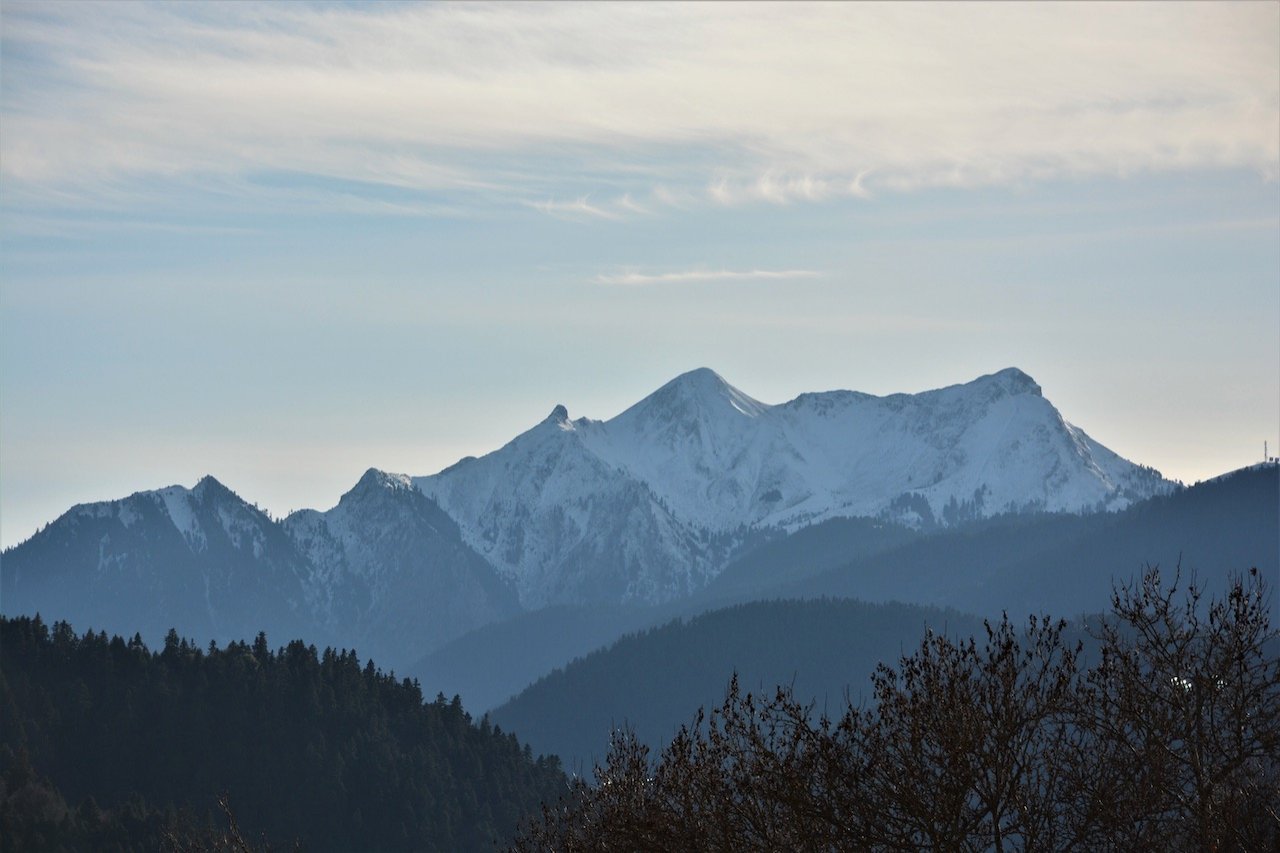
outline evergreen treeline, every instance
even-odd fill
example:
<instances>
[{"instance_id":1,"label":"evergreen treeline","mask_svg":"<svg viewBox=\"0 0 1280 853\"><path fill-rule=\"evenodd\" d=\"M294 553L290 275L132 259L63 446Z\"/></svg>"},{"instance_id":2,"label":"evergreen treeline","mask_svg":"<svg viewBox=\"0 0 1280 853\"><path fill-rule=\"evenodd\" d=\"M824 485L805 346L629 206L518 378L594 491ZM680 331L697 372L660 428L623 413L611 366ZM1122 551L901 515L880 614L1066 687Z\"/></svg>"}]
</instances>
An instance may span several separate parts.
<instances>
[{"instance_id":1,"label":"evergreen treeline","mask_svg":"<svg viewBox=\"0 0 1280 853\"><path fill-rule=\"evenodd\" d=\"M298 842L307 850L486 850L511 837L519 820L562 791L566 780L556 758L539 758L485 719L476 724L456 699L425 702L418 684L360 663L354 651L317 650L298 641L273 652L262 633L254 642L202 649L170 632L161 651L150 651L137 635L131 642L91 631L79 637L64 621L49 627L37 617L0 620L0 849L151 850L208 830L220 796L227 795L244 834L286 848Z\"/></svg>"},{"instance_id":2,"label":"evergreen treeline","mask_svg":"<svg viewBox=\"0 0 1280 853\"><path fill-rule=\"evenodd\" d=\"M881 666L871 680L874 702L827 717L783 688L762 699L741 691L735 679L723 705L685 727L657 759L630 733L619 734L594 786L581 780L516 842L516 851L692 850L921 851L1269 851L1280 849L1280 664L1262 580L1256 570L1206 607L1193 586L1184 594L1150 571L1141 582L1116 590L1111 618L1095 628L1101 652L1097 665L1085 666L1063 623L1032 619L1024 632L1006 618L986 629L985 643L930 635L895 667Z\"/></svg>"}]
</instances>

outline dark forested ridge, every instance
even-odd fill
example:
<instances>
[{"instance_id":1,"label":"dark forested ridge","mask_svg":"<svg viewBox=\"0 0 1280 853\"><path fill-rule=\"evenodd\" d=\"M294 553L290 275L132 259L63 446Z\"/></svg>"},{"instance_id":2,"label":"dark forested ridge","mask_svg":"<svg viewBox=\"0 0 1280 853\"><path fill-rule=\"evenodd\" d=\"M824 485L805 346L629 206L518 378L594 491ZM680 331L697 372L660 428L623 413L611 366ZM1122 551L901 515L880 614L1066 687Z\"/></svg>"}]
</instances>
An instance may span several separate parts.
<instances>
[{"instance_id":1,"label":"dark forested ridge","mask_svg":"<svg viewBox=\"0 0 1280 853\"><path fill-rule=\"evenodd\" d=\"M895 660L904 649L916 645L926 629L967 637L981 630L980 619L954 611L897 604L869 604L851 600L755 602L727 608L631 634L544 677L492 713L494 720L516 731L539 751L559 754L571 769L586 770L608 750L611 731L625 724L654 748L664 744L700 705L714 705L736 671L745 688L769 691L779 684L792 685L796 695L838 706L850 687L857 692L880 662Z\"/></svg>"},{"instance_id":2,"label":"dark forested ridge","mask_svg":"<svg viewBox=\"0 0 1280 853\"><path fill-rule=\"evenodd\" d=\"M417 684L360 663L354 652L318 651L297 641L273 652L262 634L255 642L200 649L171 633L160 651L99 632L76 635L65 622L49 628L37 618L0 619L0 846L4 849L153 849L164 831L180 826L179 809L202 817L216 810L217 796L226 792L246 837L264 836L283 849L300 840L306 850L487 850L509 837L519 820L562 789L566 781L556 759L534 759L529 749L485 720L473 721L457 699L425 702Z\"/></svg>"},{"instance_id":3,"label":"dark forested ridge","mask_svg":"<svg viewBox=\"0 0 1280 853\"><path fill-rule=\"evenodd\" d=\"M678 615L674 607L611 605L553 605L479 628L433 652L409 668L408 674L449 694L460 694L467 706L478 712L494 708L512 697L539 677L568 662L616 641L621 635L668 621Z\"/></svg>"},{"instance_id":4,"label":"dark forested ridge","mask_svg":"<svg viewBox=\"0 0 1280 853\"><path fill-rule=\"evenodd\" d=\"M1135 578L1145 565L1179 566L1212 593L1225 589L1229 574L1254 565L1273 582L1280 577L1280 466L1268 465L1241 470L1170 494L1154 497L1116 513L1004 516L904 542L900 547L854 558L804 577L792 564L809 559L786 548L787 539L772 547L778 552L773 573L756 568L756 576L775 578L773 586L755 587L759 597L853 597L870 601L905 601L950 607L997 618L1003 610L1018 616L1049 611L1069 617L1106 610L1113 582ZM1280 601L1273 601L1273 619L1280 610Z\"/></svg>"}]
</instances>

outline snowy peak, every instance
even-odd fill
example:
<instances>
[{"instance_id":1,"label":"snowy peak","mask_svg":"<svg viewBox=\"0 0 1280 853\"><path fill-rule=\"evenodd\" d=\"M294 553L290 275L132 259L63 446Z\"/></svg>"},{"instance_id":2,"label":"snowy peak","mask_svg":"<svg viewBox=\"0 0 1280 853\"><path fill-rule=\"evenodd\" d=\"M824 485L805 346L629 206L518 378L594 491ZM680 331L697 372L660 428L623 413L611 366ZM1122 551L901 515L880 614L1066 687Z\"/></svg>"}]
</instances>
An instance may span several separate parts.
<instances>
[{"instance_id":1,"label":"snowy peak","mask_svg":"<svg viewBox=\"0 0 1280 853\"><path fill-rule=\"evenodd\" d=\"M770 407L755 400L731 385L713 370L703 367L681 374L620 415L613 420L664 420L671 422L701 417L757 417Z\"/></svg>"},{"instance_id":2,"label":"snowy peak","mask_svg":"<svg viewBox=\"0 0 1280 853\"><path fill-rule=\"evenodd\" d=\"M952 387L994 389L1006 394L1012 395L1027 394L1037 396L1043 396L1041 386L1026 373L1015 367L1010 367L989 375L985 375L965 385Z\"/></svg>"},{"instance_id":3,"label":"snowy peak","mask_svg":"<svg viewBox=\"0 0 1280 853\"><path fill-rule=\"evenodd\" d=\"M410 478L406 475L389 473L375 468L369 468L352 488L340 498L339 504L373 498L389 493L401 492L408 493L413 489Z\"/></svg>"},{"instance_id":4,"label":"snowy peak","mask_svg":"<svg viewBox=\"0 0 1280 853\"><path fill-rule=\"evenodd\" d=\"M211 475L204 475L190 491L198 500L205 501L231 498L229 499L239 500L235 493Z\"/></svg>"},{"instance_id":5,"label":"snowy peak","mask_svg":"<svg viewBox=\"0 0 1280 853\"><path fill-rule=\"evenodd\" d=\"M126 530L140 525L155 536L161 529L150 525L158 518L161 526L170 525L193 552L202 552L208 547L211 522L234 538L247 527L257 526L268 521L256 509L247 504L232 491L213 477L205 475L191 489L177 484L154 490L137 492L126 498L75 506L65 516L72 520L114 519Z\"/></svg>"},{"instance_id":6,"label":"snowy peak","mask_svg":"<svg viewBox=\"0 0 1280 853\"><path fill-rule=\"evenodd\" d=\"M552 411L539 425L541 427L549 427L558 429L564 431L573 431L575 427L574 423L570 420L567 408L563 405L557 404Z\"/></svg>"},{"instance_id":7,"label":"snowy peak","mask_svg":"<svg viewBox=\"0 0 1280 853\"><path fill-rule=\"evenodd\" d=\"M304 610L304 562L276 524L210 477L191 488L175 486L135 493L122 499L73 509L4 555L4 573L0 580L6 612L47 612L83 625L131 634L136 630L153 641L175 626L182 634L226 642L266 630L270 636L326 639Z\"/></svg>"},{"instance_id":8,"label":"snowy peak","mask_svg":"<svg viewBox=\"0 0 1280 853\"><path fill-rule=\"evenodd\" d=\"M175 526L194 551L206 550L214 540L220 546L253 553L255 558L261 557L269 547L269 541L276 536L275 523L255 505L250 504L212 476L205 475L189 490L175 485L150 494L153 500L159 500Z\"/></svg>"},{"instance_id":9,"label":"snowy peak","mask_svg":"<svg viewBox=\"0 0 1280 853\"><path fill-rule=\"evenodd\" d=\"M765 405L732 386L713 370L701 368L679 375L611 420L569 419L564 407L496 452L413 482L455 518L466 540L515 580L525 603L582 599L585 586L617 567L605 567L603 555L627 552L625 588L695 588L698 581L672 582L674 567L684 566L704 576L749 536L792 530L832 517L881 517L924 525L950 525L998 513L1037 510L1077 512L1119 508L1171 488L1158 473L1124 460L1066 421L1025 371L1012 366L965 383L913 394L878 396L852 391L811 392L781 405Z\"/></svg>"},{"instance_id":10,"label":"snowy peak","mask_svg":"<svg viewBox=\"0 0 1280 853\"><path fill-rule=\"evenodd\" d=\"M518 610L515 593L498 578L492 566L463 542L456 523L428 496L414 487L409 477L372 468L329 511L301 510L287 517L282 526L297 550L306 558L310 571L307 587L308 606L322 624L335 631L355 631L362 650L377 652L379 659L412 659L466 631Z\"/></svg>"},{"instance_id":11,"label":"snowy peak","mask_svg":"<svg viewBox=\"0 0 1280 853\"><path fill-rule=\"evenodd\" d=\"M655 393L676 392L692 397L710 397L729 394L740 393L719 374L710 368L701 367L683 373L666 383Z\"/></svg>"},{"instance_id":12,"label":"snowy peak","mask_svg":"<svg viewBox=\"0 0 1280 853\"><path fill-rule=\"evenodd\" d=\"M174 485L150 493L161 502L169 518L177 530L194 549L203 548L206 543L206 537L193 509L193 491L178 485ZM196 486L205 485L205 480L201 480ZM206 484L205 491L209 488Z\"/></svg>"}]
</instances>

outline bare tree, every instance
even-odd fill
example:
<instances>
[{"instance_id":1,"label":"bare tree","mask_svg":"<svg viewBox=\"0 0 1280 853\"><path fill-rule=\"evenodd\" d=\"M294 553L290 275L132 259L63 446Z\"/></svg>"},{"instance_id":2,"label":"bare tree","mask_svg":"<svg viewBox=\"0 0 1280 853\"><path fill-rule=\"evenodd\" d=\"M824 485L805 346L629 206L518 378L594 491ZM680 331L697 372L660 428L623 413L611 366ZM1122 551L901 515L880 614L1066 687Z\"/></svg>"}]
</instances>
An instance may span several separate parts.
<instances>
[{"instance_id":1,"label":"bare tree","mask_svg":"<svg viewBox=\"0 0 1280 853\"><path fill-rule=\"evenodd\" d=\"M1206 603L1193 583L1182 593L1152 569L1137 583L1115 588L1112 614L1097 630L1102 662L1085 673L1079 669L1081 646L1065 641L1065 623L1033 618L1022 631L1005 619L987 627L984 643L928 634L918 650L872 676L874 703L865 709L848 705L839 720L818 717L784 688L764 701L740 690L735 676L723 704L684 727L656 762L630 733L618 736L594 787L582 782L520 837L516 850L1169 850L1268 851L1280 848L1280 667L1264 582L1256 571L1233 581L1225 598Z\"/></svg>"},{"instance_id":2,"label":"bare tree","mask_svg":"<svg viewBox=\"0 0 1280 853\"><path fill-rule=\"evenodd\" d=\"M1280 660L1276 657L1277 633L1270 623L1266 588L1256 569L1232 584L1226 597L1205 604L1194 581L1179 595L1177 577L1167 585L1154 568L1137 583L1117 588L1113 595L1113 617L1101 626L1102 663L1090 672L1082 696L1082 724L1093 737L1094 773L1089 781L1095 810L1107 834L1126 849L1273 850L1280 836L1277 778L1280 749Z\"/></svg>"},{"instance_id":3,"label":"bare tree","mask_svg":"<svg viewBox=\"0 0 1280 853\"><path fill-rule=\"evenodd\" d=\"M1052 759L1071 747L1078 734L1073 725L1078 650L1063 642L1064 624L1033 619L1022 637L1006 618L994 626L988 624L986 642L981 648L973 639L958 644L940 635L928 635L917 653L903 658L897 669L882 665L872 679L878 708L868 723L866 752L872 757L863 797L867 825L874 828L872 844L895 849L936 850L1065 850L1081 845L1068 817L1069 779Z\"/></svg>"}]
</instances>

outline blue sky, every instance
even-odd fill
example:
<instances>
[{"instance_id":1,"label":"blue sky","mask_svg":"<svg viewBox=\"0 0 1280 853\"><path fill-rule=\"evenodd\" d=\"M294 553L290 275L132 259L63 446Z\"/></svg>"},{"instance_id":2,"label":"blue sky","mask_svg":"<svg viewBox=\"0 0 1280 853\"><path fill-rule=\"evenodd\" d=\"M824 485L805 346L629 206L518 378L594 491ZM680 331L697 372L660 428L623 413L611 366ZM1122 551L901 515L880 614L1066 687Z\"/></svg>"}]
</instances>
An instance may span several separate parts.
<instances>
[{"instance_id":1,"label":"blue sky","mask_svg":"<svg viewBox=\"0 0 1280 853\"><path fill-rule=\"evenodd\" d=\"M498 446L563 402L574 416L610 417L679 372L705 364L766 403L811 390L920 391L1017 365L1033 375L1066 417L1121 454L1189 482L1252 462L1280 440L1280 14L1276 4L881 5L23 4L0 4L0 539L11 546L73 504L196 479L207 472L274 512L332 505L369 465L419 475Z\"/></svg>"}]
</instances>

